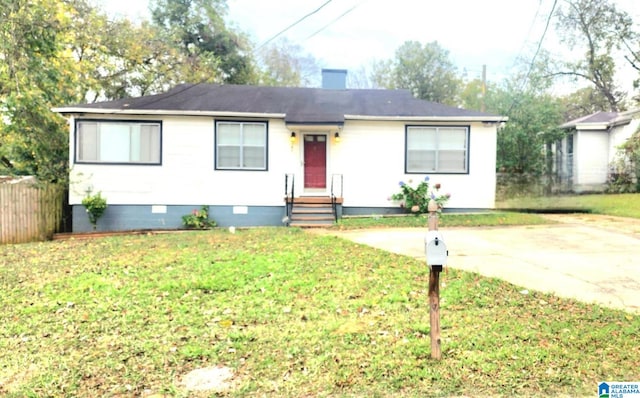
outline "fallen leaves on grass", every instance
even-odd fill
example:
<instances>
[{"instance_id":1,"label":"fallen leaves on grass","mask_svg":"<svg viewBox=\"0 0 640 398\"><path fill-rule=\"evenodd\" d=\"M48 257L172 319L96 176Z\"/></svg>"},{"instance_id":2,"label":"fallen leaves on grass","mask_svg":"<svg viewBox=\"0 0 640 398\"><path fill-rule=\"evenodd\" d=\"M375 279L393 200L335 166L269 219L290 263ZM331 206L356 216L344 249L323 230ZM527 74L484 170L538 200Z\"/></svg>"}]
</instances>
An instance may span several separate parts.
<instances>
[{"instance_id":1,"label":"fallen leaves on grass","mask_svg":"<svg viewBox=\"0 0 640 398\"><path fill-rule=\"evenodd\" d=\"M422 261L372 249L333 237L308 234L294 229L260 229L167 235L119 237L80 241L62 241L0 247L0 350L12 354L0 356L0 391L19 396L187 396L180 379L192 370L222 364L236 370L232 387L223 394L292 396L482 395L508 395L589 394L596 380L634 379L640 366L640 353L635 338L640 322L637 315L586 305L532 291L522 295L519 288L500 281L454 270L443 274L441 294L442 362L430 360L429 315L426 287L428 272Z\"/></svg>"}]
</instances>

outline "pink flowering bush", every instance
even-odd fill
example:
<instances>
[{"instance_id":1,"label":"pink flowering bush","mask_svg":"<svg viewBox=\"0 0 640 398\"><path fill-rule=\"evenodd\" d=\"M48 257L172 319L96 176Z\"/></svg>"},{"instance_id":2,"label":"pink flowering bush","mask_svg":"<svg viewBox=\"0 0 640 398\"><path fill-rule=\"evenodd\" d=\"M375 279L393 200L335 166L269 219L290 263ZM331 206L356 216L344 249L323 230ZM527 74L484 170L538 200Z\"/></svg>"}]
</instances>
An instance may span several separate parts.
<instances>
[{"instance_id":1,"label":"pink flowering bush","mask_svg":"<svg viewBox=\"0 0 640 398\"><path fill-rule=\"evenodd\" d=\"M442 209L449 199L451 195L449 193L440 194L441 183L436 183L430 190L429 182L430 178L427 175L423 180L419 182L417 186L413 187L411 179L406 183L402 181L399 182L400 192L392 194L390 200L400 202L400 206L413 213L419 214L428 212L428 203L432 198L438 205L438 212Z\"/></svg>"}]
</instances>

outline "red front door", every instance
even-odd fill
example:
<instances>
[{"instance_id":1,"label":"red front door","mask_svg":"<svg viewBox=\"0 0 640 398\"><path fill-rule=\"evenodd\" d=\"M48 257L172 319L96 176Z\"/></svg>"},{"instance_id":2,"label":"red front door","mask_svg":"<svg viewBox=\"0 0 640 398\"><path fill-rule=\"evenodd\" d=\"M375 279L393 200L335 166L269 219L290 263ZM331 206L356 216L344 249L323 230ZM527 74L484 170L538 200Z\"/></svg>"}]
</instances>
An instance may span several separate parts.
<instances>
[{"instance_id":1,"label":"red front door","mask_svg":"<svg viewBox=\"0 0 640 398\"><path fill-rule=\"evenodd\" d=\"M304 135L304 188L326 188L326 135Z\"/></svg>"}]
</instances>

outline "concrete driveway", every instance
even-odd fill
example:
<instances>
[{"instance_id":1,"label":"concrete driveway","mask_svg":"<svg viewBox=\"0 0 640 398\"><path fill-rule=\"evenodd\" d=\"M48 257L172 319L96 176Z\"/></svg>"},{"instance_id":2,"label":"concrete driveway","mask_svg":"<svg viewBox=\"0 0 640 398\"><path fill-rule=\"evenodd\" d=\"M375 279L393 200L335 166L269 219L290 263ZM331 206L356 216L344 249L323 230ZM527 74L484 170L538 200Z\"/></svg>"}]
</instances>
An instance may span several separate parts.
<instances>
[{"instance_id":1,"label":"concrete driveway","mask_svg":"<svg viewBox=\"0 0 640 398\"><path fill-rule=\"evenodd\" d=\"M640 220L605 216L583 215L549 215L549 220L557 223L540 226L534 226L440 229L449 251L448 266L504 280L524 288L552 293L558 296L578 299L584 302L640 313ZM382 229L327 232L356 242L404 255L424 259L424 237L427 229Z\"/></svg>"}]
</instances>

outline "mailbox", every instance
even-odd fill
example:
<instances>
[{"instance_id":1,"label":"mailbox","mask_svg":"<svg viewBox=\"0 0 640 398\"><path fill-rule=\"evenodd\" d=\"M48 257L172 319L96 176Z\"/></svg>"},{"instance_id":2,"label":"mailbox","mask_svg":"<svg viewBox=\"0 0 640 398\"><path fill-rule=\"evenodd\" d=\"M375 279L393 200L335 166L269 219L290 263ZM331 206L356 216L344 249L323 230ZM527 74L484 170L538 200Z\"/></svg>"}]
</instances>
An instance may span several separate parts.
<instances>
[{"instance_id":1,"label":"mailbox","mask_svg":"<svg viewBox=\"0 0 640 398\"><path fill-rule=\"evenodd\" d=\"M428 232L425 238L426 261L431 270L442 271L443 267L447 262L448 252L446 245L440 232L436 230L428 231Z\"/></svg>"}]
</instances>

